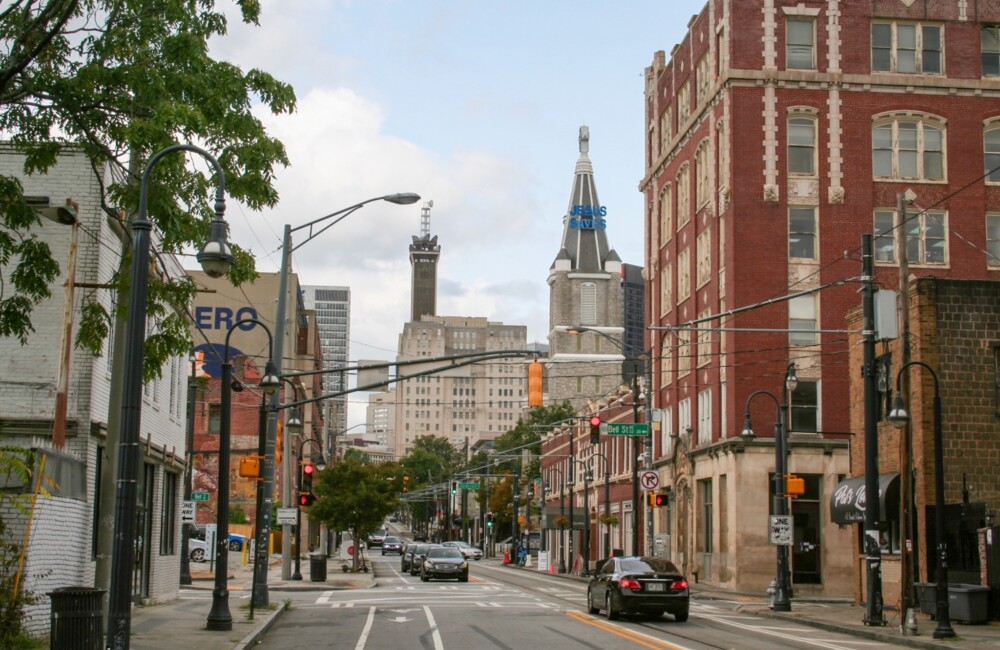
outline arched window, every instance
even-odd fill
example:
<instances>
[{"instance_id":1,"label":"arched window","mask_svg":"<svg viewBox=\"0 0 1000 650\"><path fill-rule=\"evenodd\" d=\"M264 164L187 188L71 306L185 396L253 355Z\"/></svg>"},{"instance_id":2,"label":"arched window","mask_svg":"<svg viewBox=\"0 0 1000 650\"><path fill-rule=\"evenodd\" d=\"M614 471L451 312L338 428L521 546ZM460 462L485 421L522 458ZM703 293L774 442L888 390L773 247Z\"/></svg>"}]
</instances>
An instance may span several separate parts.
<instances>
[{"instance_id":1,"label":"arched window","mask_svg":"<svg viewBox=\"0 0 1000 650\"><path fill-rule=\"evenodd\" d=\"M794 175L816 176L816 119L809 116L796 115L788 119L788 173Z\"/></svg>"},{"instance_id":2,"label":"arched window","mask_svg":"<svg viewBox=\"0 0 1000 650\"><path fill-rule=\"evenodd\" d=\"M984 133L984 163L986 178L987 182L1000 182L1000 123L994 121L989 124Z\"/></svg>"},{"instance_id":3,"label":"arched window","mask_svg":"<svg viewBox=\"0 0 1000 650\"><path fill-rule=\"evenodd\" d=\"M920 180L945 180L945 174L945 132L943 122L924 116L908 114L878 118L873 127L873 174L874 178Z\"/></svg>"}]
</instances>

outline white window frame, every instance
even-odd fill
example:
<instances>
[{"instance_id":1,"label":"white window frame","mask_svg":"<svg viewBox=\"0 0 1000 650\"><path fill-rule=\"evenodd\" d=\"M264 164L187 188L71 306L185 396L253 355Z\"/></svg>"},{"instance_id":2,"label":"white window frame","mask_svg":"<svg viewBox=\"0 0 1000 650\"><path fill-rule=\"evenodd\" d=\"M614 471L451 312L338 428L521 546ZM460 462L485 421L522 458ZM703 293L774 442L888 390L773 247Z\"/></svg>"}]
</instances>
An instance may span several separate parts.
<instances>
[{"instance_id":1,"label":"white window frame","mask_svg":"<svg viewBox=\"0 0 1000 650\"><path fill-rule=\"evenodd\" d=\"M671 107L667 107L660 116L660 128L661 146L660 150L661 154L668 150L669 143L672 135Z\"/></svg>"},{"instance_id":2,"label":"white window frame","mask_svg":"<svg viewBox=\"0 0 1000 650\"><path fill-rule=\"evenodd\" d=\"M679 229L688 223L691 217L690 187L690 163L685 163L678 173L676 183L676 207L675 212L677 220L677 229Z\"/></svg>"},{"instance_id":3,"label":"white window frame","mask_svg":"<svg viewBox=\"0 0 1000 650\"><path fill-rule=\"evenodd\" d=\"M789 216L788 225L789 241L788 254L790 259L803 259L814 260L818 259L818 208L814 206L790 206L788 212ZM811 255L796 255L793 241L796 237L810 241ZM803 227L807 210L809 214L809 230Z\"/></svg>"},{"instance_id":4,"label":"white window frame","mask_svg":"<svg viewBox=\"0 0 1000 650\"><path fill-rule=\"evenodd\" d=\"M580 314L581 324L586 325L596 324L597 320L597 288L596 283L590 282L585 282L580 284Z\"/></svg>"},{"instance_id":5,"label":"white window frame","mask_svg":"<svg viewBox=\"0 0 1000 650\"><path fill-rule=\"evenodd\" d=\"M687 376L691 370L691 330L679 330L676 332L677 340L677 352L678 356L677 367L677 374L678 378ZM690 413L688 417L690 422Z\"/></svg>"},{"instance_id":6,"label":"white window frame","mask_svg":"<svg viewBox=\"0 0 1000 650\"><path fill-rule=\"evenodd\" d=\"M890 21L878 20L872 22L871 41L871 64L873 73L919 74L940 76L944 74L945 48L944 24L901 21ZM879 51L888 49L888 66L876 67L876 31L884 31L883 27L889 27L889 48L879 47ZM938 31L938 50L927 49L924 43L927 31L933 29ZM936 60L937 69L926 70ZM913 43L908 42L909 33L912 29ZM929 57L932 52L936 53L935 57ZM902 31L905 35L899 36Z\"/></svg>"},{"instance_id":7,"label":"white window frame","mask_svg":"<svg viewBox=\"0 0 1000 650\"><path fill-rule=\"evenodd\" d=\"M684 124L691 114L692 110L690 103L690 81L686 81L678 88L677 99L677 105L678 123L679 127Z\"/></svg>"},{"instance_id":8,"label":"white window frame","mask_svg":"<svg viewBox=\"0 0 1000 650\"><path fill-rule=\"evenodd\" d=\"M986 236L987 268L1000 268L1000 214L986 214Z\"/></svg>"},{"instance_id":9,"label":"white window frame","mask_svg":"<svg viewBox=\"0 0 1000 650\"><path fill-rule=\"evenodd\" d=\"M907 215L906 233L908 266L914 267L937 268L948 267L950 258L948 216L947 211L932 211L928 210ZM897 229L900 225L898 212L892 209L885 208L876 210L873 217L875 260L876 265L898 265L898 253L896 249ZM931 242L941 242L940 250L942 259L938 261L928 261L929 252L937 248L931 246ZM891 228L888 220L891 213Z\"/></svg>"},{"instance_id":10,"label":"white window frame","mask_svg":"<svg viewBox=\"0 0 1000 650\"><path fill-rule=\"evenodd\" d=\"M673 235L673 220L672 185L668 184L663 189L660 196L660 209L658 217L661 225L659 229L663 244L671 240Z\"/></svg>"},{"instance_id":11,"label":"white window frame","mask_svg":"<svg viewBox=\"0 0 1000 650\"><path fill-rule=\"evenodd\" d=\"M699 60L696 65L696 100L699 105L707 99L712 84L711 65L710 53L706 51Z\"/></svg>"},{"instance_id":12,"label":"white window frame","mask_svg":"<svg viewBox=\"0 0 1000 650\"><path fill-rule=\"evenodd\" d=\"M673 310L673 265L668 263L663 266L660 276L660 281L661 289L660 293L661 297L661 314L665 315Z\"/></svg>"},{"instance_id":13,"label":"white window frame","mask_svg":"<svg viewBox=\"0 0 1000 650\"><path fill-rule=\"evenodd\" d=\"M706 228L698 234L696 241L696 286L700 288L710 282L712 277L711 268L711 230Z\"/></svg>"},{"instance_id":14,"label":"white window frame","mask_svg":"<svg viewBox=\"0 0 1000 650\"><path fill-rule=\"evenodd\" d=\"M712 193L710 183L711 174L710 173L711 166L709 161L710 145L709 141L706 137L699 146L695 155L696 179L696 210L702 209L711 199Z\"/></svg>"},{"instance_id":15,"label":"white window frame","mask_svg":"<svg viewBox=\"0 0 1000 650\"><path fill-rule=\"evenodd\" d=\"M709 364L711 360L711 349L712 339L708 321L699 323L699 330L696 338L697 342L696 355L697 353L696 364L700 368ZM698 314L698 320L701 321L711 315L712 311L709 307Z\"/></svg>"},{"instance_id":16,"label":"white window frame","mask_svg":"<svg viewBox=\"0 0 1000 650\"><path fill-rule=\"evenodd\" d=\"M995 118L985 124L983 138L984 168L985 180L987 184L1000 184L1000 118Z\"/></svg>"},{"instance_id":17,"label":"white window frame","mask_svg":"<svg viewBox=\"0 0 1000 650\"><path fill-rule=\"evenodd\" d=\"M817 140L818 122L816 117L811 115L797 113L789 116L787 123L787 143L788 173L792 176L816 177L818 175ZM803 151L808 152L808 169L794 168L799 160L805 160L806 156L792 156L793 151ZM800 134L807 125L811 130L811 136L808 142L798 140L792 134ZM793 161L797 162L793 166Z\"/></svg>"},{"instance_id":18,"label":"white window frame","mask_svg":"<svg viewBox=\"0 0 1000 650\"><path fill-rule=\"evenodd\" d=\"M677 253L677 301L681 302L688 299L691 295L691 281L690 248L685 248Z\"/></svg>"},{"instance_id":19,"label":"white window frame","mask_svg":"<svg viewBox=\"0 0 1000 650\"><path fill-rule=\"evenodd\" d=\"M814 18L801 16L788 16L786 20L786 52L785 69L810 70L815 70L817 66L816 59L816 22ZM791 26L795 24L808 25L809 42L792 43L792 31ZM804 65L805 57L793 56L793 49L804 53L808 52L808 65ZM792 65L793 60L797 63Z\"/></svg>"},{"instance_id":20,"label":"white window frame","mask_svg":"<svg viewBox=\"0 0 1000 650\"><path fill-rule=\"evenodd\" d=\"M809 404L805 405L798 403L795 398L798 390L791 392L789 396L790 410L788 421L788 431L798 433L818 433L821 427L821 405L822 397L820 381L800 378L799 385L803 385L809 383L815 385L816 400L814 404ZM815 412L815 418L816 426L814 431L811 431L795 428L794 424L796 420L794 416L796 410L800 410L809 409Z\"/></svg>"},{"instance_id":21,"label":"white window frame","mask_svg":"<svg viewBox=\"0 0 1000 650\"><path fill-rule=\"evenodd\" d=\"M698 393L697 397L698 401L698 446L711 444L712 428L713 423L712 414L712 388L707 388Z\"/></svg>"},{"instance_id":22,"label":"white window frame","mask_svg":"<svg viewBox=\"0 0 1000 650\"><path fill-rule=\"evenodd\" d=\"M815 331L818 323L816 298L816 294L807 294L793 298L788 301L789 321L789 346L810 346L817 344L817 335Z\"/></svg>"},{"instance_id":23,"label":"white window frame","mask_svg":"<svg viewBox=\"0 0 1000 650\"><path fill-rule=\"evenodd\" d=\"M986 77L995 77L1000 76L1000 26L996 25L983 25L981 29L981 76ZM990 72L986 72L989 67Z\"/></svg>"},{"instance_id":24,"label":"white window frame","mask_svg":"<svg viewBox=\"0 0 1000 650\"><path fill-rule=\"evenodd\" d=\"M872 134L872 172L875 180L904 180L940 183L947 183L947 130L944 120L931 116L908 113L878 116L873 119ZM901 165L900 161L902 153L907 153L913 157L915 169L912 176L900 170ZM933 177L927 176L928 159L932 155L940 158L940 176ZM880 173L878 167L884 166L887 153L891 168L888 174ZM939 134L940 149L933 149L933 140L935 132ZM912 143L908 142L909 138L905 135L901 138L901 133L908 134L912 131L915 137ZM885 142L885 134L889 134L889 143Z\"/></svg>"}]
</instances>

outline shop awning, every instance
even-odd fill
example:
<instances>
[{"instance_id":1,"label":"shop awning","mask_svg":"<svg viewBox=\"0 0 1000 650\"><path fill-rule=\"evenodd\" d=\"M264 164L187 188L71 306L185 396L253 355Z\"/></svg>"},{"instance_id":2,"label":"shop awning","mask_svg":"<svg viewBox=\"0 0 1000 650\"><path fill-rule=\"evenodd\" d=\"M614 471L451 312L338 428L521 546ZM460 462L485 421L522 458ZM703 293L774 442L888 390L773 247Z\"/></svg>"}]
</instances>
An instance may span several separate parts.
<instances>
[{"instance_id":1,"label":"shop awning","mask_svg":"<svg viewBox=\"0 0 1000 650\"><path fill-rule=\"evenodd\" d=\"M859 476L846 479L840 482L830 500L831 519L834 524L848 524L863 523L866 503L865 476ZM878 479L879 493L879 521L899 520L899 473L881 474Z\"/></svg>"}]
</instances>

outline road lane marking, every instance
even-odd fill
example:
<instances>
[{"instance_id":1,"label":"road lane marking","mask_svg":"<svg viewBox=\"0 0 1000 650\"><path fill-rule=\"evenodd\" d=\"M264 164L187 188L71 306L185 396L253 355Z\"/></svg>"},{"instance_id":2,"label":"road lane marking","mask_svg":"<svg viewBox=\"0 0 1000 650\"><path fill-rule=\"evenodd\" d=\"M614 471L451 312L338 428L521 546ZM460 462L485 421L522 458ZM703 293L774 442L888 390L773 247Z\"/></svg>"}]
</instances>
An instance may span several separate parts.
<instances>
[{"instance_id":1,"label":"road lane marking","mask_svg":"<svg viewBox=\"0 0 1000 650\"><path fill-rule=\"evenodd\" d=\"M367 619L364 628L356 646L355 645L355 650L363 650L365 646L374 622L375 607L370 607Z\"/></svg>"},{"instance_id":2,"label":"road lane marking","mask_svg":"<svg viewBox=\"0 0 1000 650\"><path fill-rule=\"evenodd\" d=\"M594 627L652 650L692 650L688 647L678 645L651 636L597 619L585 613L574 610L567 610L567 614L572 618L578 621Z\"/></svg>"},{"instance_id":3,"label":"road lane marking","mask_svg":"<svg viewBox=\"0 0 1000 650\"><path fill-rule=\"evenodd\" d=\"M443 650L443 644L438 627L437 627L436 622L430 610L429 606L424 606L423 608L427 618L429 626L430 626L435 650Z\"/></svg>"},{"instance_id":4,"label":"road lane marking","mask_svg":"<svg viewBox=\"0 0 1000 650\"><path fill-rule=\"evenodd\" d=\"M704 614L700 614L700 618L714 621L742 629L780 638L794 641L831 650L844 650L852 641L811 639L803 638L802 634L811 628L799 628L795 630L797 634L787 634L777 630L782 629L763 626L742 624L728 617Z\"/></svg>"}]
</instances>

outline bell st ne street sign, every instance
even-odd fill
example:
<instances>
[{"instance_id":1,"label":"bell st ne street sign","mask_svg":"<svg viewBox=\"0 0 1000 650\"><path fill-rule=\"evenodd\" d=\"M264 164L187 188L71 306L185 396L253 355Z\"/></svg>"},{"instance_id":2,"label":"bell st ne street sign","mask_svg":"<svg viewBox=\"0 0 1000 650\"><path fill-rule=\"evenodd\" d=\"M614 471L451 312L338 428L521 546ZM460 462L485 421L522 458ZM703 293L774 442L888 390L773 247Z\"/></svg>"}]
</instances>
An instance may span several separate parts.
<instances>
[{"instance_id":1,"label":"bell st ne street sign","mask_svg":"<svg viewBox=\"0 0 1000 650\"><path fill-rule=\"evenodd\" d=\"M607 435L632 436L647 436L649 433L649 427L648 423L607 423Z\"/></svg>"}]
</instances>

